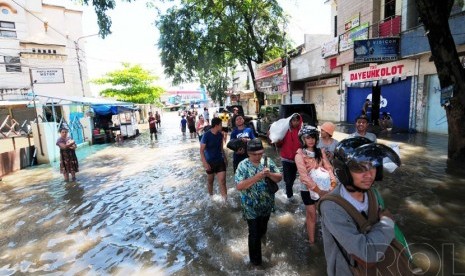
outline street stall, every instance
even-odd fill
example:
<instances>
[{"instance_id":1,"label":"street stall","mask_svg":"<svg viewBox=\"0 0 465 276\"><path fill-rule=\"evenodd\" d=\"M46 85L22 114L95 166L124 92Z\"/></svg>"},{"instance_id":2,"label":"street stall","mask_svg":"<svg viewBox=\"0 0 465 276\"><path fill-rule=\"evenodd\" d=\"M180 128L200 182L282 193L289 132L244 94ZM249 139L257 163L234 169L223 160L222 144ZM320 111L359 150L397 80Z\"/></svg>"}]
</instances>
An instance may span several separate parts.
<instances>
[{"instance_id":1,"label":"street stall","mask_svg":"<svg viewBox=\"0 0 465 276\"><path fill-rule=\"evenodd\" d=\"M84 145L87 143L105 143L115 141L116 135L120 135L120 125L112 122L112 116L127 112L131 113L135 111L134 104L129 102L122 102L107 98L99 98L79 96L59 95L48 95L31 91L29 100L33 103L38 114L42 114L45 109L50 110L50 116L40 116L36 121L36 126L32 126L33 130L34 144L38 147L37 161L40 163L47 163L56 161L59 155L58 149L55 144L60 126L68 128L70 136L76 141L78 145ZM100 109L106 109L113 110L108 117L102 116L95 114L93 107L100 107Z\"/></svg>"},{"instance_id":2,"label":"street stall","mask_svg":"<svg viewBox=\"0 0 465 276\"><path fill-rule=\"evenodd\" d=\"M140 110L139 108L126 105L93 105L91 106L93 113L92 115L94 124L93 135L93 143L106 143L115 141L116 137L130 138L139 135L139 131L135 113Z\"/></svg>"}]
</instances>

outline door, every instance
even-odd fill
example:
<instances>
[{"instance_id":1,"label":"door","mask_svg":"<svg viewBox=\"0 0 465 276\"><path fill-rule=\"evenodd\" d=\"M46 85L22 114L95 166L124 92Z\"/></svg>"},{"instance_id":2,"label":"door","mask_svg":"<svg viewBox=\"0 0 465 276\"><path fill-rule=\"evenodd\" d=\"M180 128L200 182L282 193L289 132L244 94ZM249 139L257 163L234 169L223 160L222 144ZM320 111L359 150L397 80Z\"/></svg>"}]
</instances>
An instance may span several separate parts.
<instances>
[{"instance_id":1,"label":"door","mask_svg":"<svg viewBox=\"0 0 465 276\"><path fill-rule=\"evenodd\" d=\"M390 113L393 120L395 130L405 131L409 131L409 125L411 85L411 76L405 80L387 85L380 86L381 93L377 93L378 87L359 88L353 87L348 87L347 112L347 121L352 124L360 114L364 103L367 98L374 102L379 103L379 113L387 112ZM373 91L374 88L377 91ZM378 97L375 99L372 97Z\"/></svg>"},{"instance_id":2,"label":"door","mask_svg":"<svg viewBox=\"0 0 465 276\"><path fill-rule=\"evenodd\" d=\"M356 118L361 115L363 106L367 98L371 99L372 88L370 87L366 88L350 87L348 88L347 109L347 122L351 123L355 123Z\"/></svg>"},{"instance_id":3,"label":"door","mask_svg":"<svg viewBox=\"0 0 465 276\"><path fill-rule=\"evenodd\" d=\"M381 86L380 113L385 112L389 112L393 120L393 125L396 130L404 131L408 131L410 128L409 122L410 120L410 112L411 80L411 76L405 80L388 85Z\"/></svg>"},{"instance_id":4,"label":"door","mask_svg":"<svg viewBox=\"0 0 465 276\"><path fill-rule=\"evenodd\" d=\"M427 132L444 134L448 134L448 124L445 110L440 104L440 87L439 80L437 75L432 75L427 77L427 83L428 103L426 112L427 120L426 124Z\"/></svg>"}]
</instances>

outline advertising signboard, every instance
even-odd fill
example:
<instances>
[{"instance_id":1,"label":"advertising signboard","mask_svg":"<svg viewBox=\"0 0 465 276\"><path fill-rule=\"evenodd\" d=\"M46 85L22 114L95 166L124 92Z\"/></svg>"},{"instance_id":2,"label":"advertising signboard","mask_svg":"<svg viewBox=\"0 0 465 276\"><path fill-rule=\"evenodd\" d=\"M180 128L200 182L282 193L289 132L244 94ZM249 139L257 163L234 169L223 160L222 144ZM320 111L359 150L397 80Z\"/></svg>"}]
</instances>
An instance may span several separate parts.
<instances>
[{"instance_id":1,"label":"advertising signboard","mask_svg":"<svg viewBox=\"0 0 465 276\"><path fill-rule=\"evenodd\" d=\"M61 68L42 68L38 69L31 69L32 78L33 82L38 84L57 83L64 83L64 78L63 69Z\"/></svg>"},{"instance_id":2,"label":"advertising signboard","mask_svg":"<svg viewBox=\"0 0 465 276\"><path fill-rule=\"evenodd\" d=\"M369 24L365 23L339 36L339 52L345 51L353 48L353 41L363 39L368 39L368 30Z\"/></svg>"},{"instance_id":3,"label":"advertising signboard","mask_svg":"<svg viewBox=\"0 0 465 276\"><path fill-rule=\"evenodd\" d=\"M321 54L323 58L329 57L334 55L338 54L338 37L335 37L329 41L324 43L321 49Z\"/></svg>"},{"instance_id":4,"label":"advertising signboard","mask_svg":"<svg viewBox=\"0 0 465 276\"><path fill-rule=\"evenodd\" d=\"M346 21L344 25L345 29L345 31L347 31L359 26L360 24L360 13L358 13L358 14L354 16L347 21Z\"/></svg>"},{"instance_id":5,"label":"advertising signboard","mask_svg":"<svg viewBox=\"0 0 465 276\"><path fill-rule=\"evenodd\" d=\"M399 52L399 38L395 37L387 37L383 38L378 38L372 39L358 40L354 41L354 62L357 63L378 62L387 61L393 61L398 60Z\"/></svg>"}]
</instances>

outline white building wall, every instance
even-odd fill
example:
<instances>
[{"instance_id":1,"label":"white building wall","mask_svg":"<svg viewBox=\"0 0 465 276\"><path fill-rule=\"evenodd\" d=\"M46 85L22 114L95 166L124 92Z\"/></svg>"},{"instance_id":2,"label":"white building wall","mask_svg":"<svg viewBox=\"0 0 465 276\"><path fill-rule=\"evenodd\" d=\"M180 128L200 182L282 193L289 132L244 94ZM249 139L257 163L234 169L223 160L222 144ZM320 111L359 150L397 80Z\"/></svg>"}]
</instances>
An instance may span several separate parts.
<instances>
[{"instance_id":1,"label":"white building wall","mask_svg":"<svg viewBox=\"0 0 465 276\"><path fill-rule=\"evenodd\" d=\"M291 68L290 73L292 81L296 81L304 79L321 75L327 72L328 68L326 68L326 61L322 58L321 53L321 46L324 42L328 41L331 37L330 35L305 35L305 46L306 52L299 56L291 59Z\"/></svg>"},{"instance_id":2,"label":"white building wall","mask_svg":"<svg viewBox=\"0 0 465 276\"><path fill-rule=\"evenodd\" d=\"M36 92L50 96L65 95L72 95L83 96L80 80L74 41L82 36L82 11L69 9L62 6L43 4L41 0L16 1L19 5L12 1L8 0L0 2L9 5L17 12L2 16L1 21L14 22L17 38L10 38L0 37L0 59L3 63L3 55L21 56L21 66L22 72L5 72L5 66L0 66L0 78L5 81L0 82L0 88L30 88L29 68L62 68L64 72L64 83L56 84L38 84L34 87ZM87 83L87 71L83 60L81 65L85 95L91 95ZM47 51L47 53L38 53L38 49ZM43 21L49 23L46 28ZM49 49L53 53L48 53Z\"/></svg>"}]
</instances>

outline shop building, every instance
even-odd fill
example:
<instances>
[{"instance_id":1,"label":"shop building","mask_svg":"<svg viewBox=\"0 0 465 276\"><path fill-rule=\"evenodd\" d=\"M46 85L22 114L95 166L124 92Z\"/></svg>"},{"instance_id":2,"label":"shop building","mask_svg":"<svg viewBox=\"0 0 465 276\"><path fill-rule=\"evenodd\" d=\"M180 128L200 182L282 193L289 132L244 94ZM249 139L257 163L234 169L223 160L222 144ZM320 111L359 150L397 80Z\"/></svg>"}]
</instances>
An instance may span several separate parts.
<instances>
[{"instance_id":1,"label":"shop building","mask_svg":"<svg viewBox=\"0 0 465 276\"><path fill-rule=\"evenodd\" d=\"M371 114L374 125L382 112L389 112L393 118L395 127L400 131L415 131L447 134L448 125L444 108L441 104L441 91L445 91L440 86L427 38L428 32L419 20L414 0L389 0L367 1L346 0L342 1L327 0L327 4L331 5L333 34L323 45L323 56L331 74L338 67L341 71L339 82L340 87L337 91L340 95L340 121L352 123L361 112L366 98L371 101ZM449 23L462 63L465 64L465 38L462 33L465 25L465 8L461 1L455 1ZM327 112L324 106L331 101L318 94L315 89L328 89L316 82L306 84L306 91L310 92L305 101L317 103L318 115L322 120L335 115ZM337 49L334 53L334 44L337 44ZM336 80L327 81L334 84Z\"/></svg>"},{"instance_id":2,"label":"shop building","mask_svg":"<svg viewBox=\"0 0 465 276\"><path fill-rule=\"evenodd\" d=\"M334 49L337 45L330 35L305 35L305 43L302 48L301 54L291 59L291 67L290 67L292 103L314 103L315 105L319 120L340 121L341 113L341 96L340 69L335 66L331 66L330 61L324 58L338 54ZM329 43L325 44L328 40L333 44Z\"/></svg>"}]
</instances>

